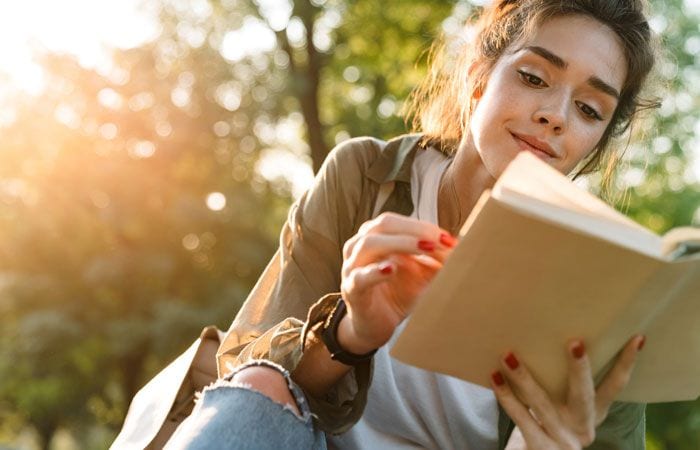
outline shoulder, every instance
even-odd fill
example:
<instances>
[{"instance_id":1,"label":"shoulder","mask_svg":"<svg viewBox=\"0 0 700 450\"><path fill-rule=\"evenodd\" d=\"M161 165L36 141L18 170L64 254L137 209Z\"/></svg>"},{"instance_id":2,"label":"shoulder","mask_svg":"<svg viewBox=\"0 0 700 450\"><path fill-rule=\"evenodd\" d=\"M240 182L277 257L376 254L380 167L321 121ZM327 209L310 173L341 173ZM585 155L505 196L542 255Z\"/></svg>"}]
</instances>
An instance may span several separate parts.
<instances>
[{"instance_id":1,"label":"shoulder","mask_svg":"<svg viewBox=\"0 0 700 450\"><path fill-rule=\"evenodd\" d=\"M343 142L335 146L327 156L308 191L295 203L289 216L290 222L296 224L306 223L306 228L326 237L333 242L340 243L352 235L358 223L364 220L377 188L367 174L369 169L380 156L386 145L384 141L370 137L358 137Z\"/></svg>"},{"instance_id":2,"label":"shoulder","mask_svg":"<svg viewBox=\"0 0 700 450\"><path fill-rule=\"evenodd\" d=\"M372 137L365 136L349 139L338 144L330 151L323 165L323 169L330 167L338 166L348 168L355 166L359 168L363 167L367 168L375 161L379 158L386 146L388 142Z\"/></svg>"},{"instance_id":3,"label":"shoulder","mask_svg":"<svg viewBox=\"0 0 700 450\"><path fill-rule=\"evenodd\" d=\"M372 203L379 185L388 181L410 181L410 166L420 139L419 135L404 135L387 141L371 137L361 137L350 139L339 144L330 152L323 164L308 194L309 197L323 196L331 198L341 197L347 200L350 210L366 203Z\"/></svg>"},{"instance_id":4,"label":"shoulder","mask_svg":"<svg viewBox=\"0 0 700 450\"><path fill-rule=\"evenodd\" d=\"M353 235L362 223L371 217L379 186L394 174L397 169L404 166L405 158L399 149L408 145L407 136L401 136L387 141L371 137L357 137L338 144L329 154L323 164L311 188L298 202L298 213L318 219L314 225L308 225L328 234L332 230L338 230L337 235L329 236L336 242L341 242Z\"/></svg>"},{"instance_id":5,"label":"shoulder","mask_svg":"<svg viewBox=\"0 0 700 450\"><path fill-rule=\"evenodd\" d=\"M422 147L422 134L407 134L399 136L387 141L369 137L361 137L348 140L336 146L327 158L321 173L327 173L342 167L345 171L354 169L363 174L371 181L380 184L389 181L410 181L411 165L417 149Z\"/></svg>"},{"instance_id":6,"label":"shoulder","mask_svg":"<svg viewBox=\"0 0 700 450\"><path fill-rule=\"evenodd\" d=\"M324 164L355 164L368 168L378 164L388 170L404 163L405 159L410 157L417 148L422 146L423 135L418 134L405 134L393 138L387 141L373 137L358 137L347 140L337 145L329 154Z\"/></svg>"}]
</instances>

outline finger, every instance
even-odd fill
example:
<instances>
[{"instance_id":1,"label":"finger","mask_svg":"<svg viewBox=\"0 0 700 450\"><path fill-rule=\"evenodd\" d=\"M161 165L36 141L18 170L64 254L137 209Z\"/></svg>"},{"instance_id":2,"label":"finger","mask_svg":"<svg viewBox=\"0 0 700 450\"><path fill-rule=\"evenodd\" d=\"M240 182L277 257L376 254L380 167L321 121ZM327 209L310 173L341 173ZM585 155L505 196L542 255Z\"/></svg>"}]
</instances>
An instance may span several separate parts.
<instances>
[{"instance_id":1,"label":"finger","mask_svg":"<svg viewBox=\"0 0 700 450\"><path fill-rule=\"evenodd\" d=\"M632 373L638 352L643 348L645 341L645 336L639 335L632 338L620 353L614 366L608 372L605 377L596 390L596 399L595 403L596 415L596 424L600 424L604 420L611 405L617 395L622 391L629 381Z\"/></svg>"},{"instance_id":2,"label":"finger","mask_svg":"<svg viewBox=\"0 0 700 450\"><path fill-rule=\"evenodd\" d=\"M450 252L441 248L434 242L426 240L416 240L416 238L408 235L382 235L378 234L362 235L358 234L349 239L344 246L343 251L343 268L342 275L347 276L350 271L359 266L387 258L391 255L400 253L429 254L439 259L442 263Z\"/></svg>"},{"instance_id":3,"label":"finger","mask_svg":"<svg viewBox=\"0 0 700 450\"><path fill-rule=\"evenodd\" d=\"M457 239L445 230L432 223L394 213L387 212L380 215L373 219L363 223L358 231L357 235L363 236L370 234L406 234L414 236L419 239L431 240L435 241L445 248L452 248L458 243Z\"/></svg>"},{"instance_id":4,"label":"finger","mask_svg":"<svg viewBox=\"0 0 700 450\"><path fill-rule=\"evenodd\" d=\"M418 239L410 235L401 235L369 234L359 238L355 244L350 255L347 259L351 268L353 268L386 259L391 255L396 253L429 255L442 263L447 256L446 251L438 249L437 245L434 241Z\"/></svg>"},{"instance_id":5,"label":"finger","mask_svg":"<svg viewBox=\"0 0 700 450\"><path fill-rule=\"evenodd\" d=\"M404 292L414 292L415 299L435 276L443 266L442 263L427 255L392 255L391 260L395 262L397 266L397 275L394 281L397 285L401 285ZM403 298L400 303L410 304L414 303L407 298Z\"/></svg>"},{"instance_id":6,"label":"finger","mask_svg":"<svg viewBox=\"0 0 700 450\"><path fill-rule=\"evenodd\" d=\"M354 269L349 274L343 281L341 289L344 293L352 292L352 295L347 295L347 300L354 298L363 298L362 294L370 288L391 278L396 273L396 265L390 261L383 261L381 262L372 264Z\"/></svg>"},{"instance_id":7,"label":"finger","mask_svg":"<svg viewBox=\"0 0 700 450\"><path fill-rule=\"evenodd\" d=\"M546 392L534 379L527 368L518 360L514 353L510 352L501 359L501 365L504 373L509 383L516 394L524 404L528 405L542 425L549 433L550 438L559 443L566 443L569 439L564 433L564 427L558 412L555 406Z\"/></svg>"},{"instance_id":8,"label":"finger","mask_svg":"<svg viewBox=\"0 0 700 450\"><path fill-rule=\"evenodd\" d=\"M385 212L373 219L364 223L360 228L357 234L369 234L373 233L388 234L408 234L429 239L437 239L441 233L446 233L446 231L432 223L395 213Z\"/></svg>"},{"instance_id":9,"label":"finger","mask_svg":"<svg viewBox=\"0 0 700 450\"><path fill-rule=\"evenodd\" d=\"M343 248L343 259L346 260L350 257L357 242L363 235L358 233L353 236L344 243Z\"/></svg>"},{"instance_id":10,"label":"finger","mask_svg":"<svg viewBox=\"0 0 700 450\"><path fill-rule=\"evenodd\" d=\"M571 416L571 424L580 441L585 445L589 445L594 440L596 419L595 402L595 390L589 362L584 343L578 339L569 343L568 348L568 374L569 372L567 398L568 412Z\"/></svg>"},{"instance_id":11,"label":"finger","mask_svg":"<svg viewBox=\"0 0 700 450\"><path fill-rule=\"evenodd\" d=\"M517 426L520 430L529 448L538 449L543 449L556 448L553 440L547 436L545 432L526 407L518 398L514 393L500 371L496 371L491 376L491 385L498 401L504 410Z\"/></svg>"},{"instance_id":12,"label":"finger","mask_svg":"<svg viewBox=\"0 0 700 450\"><path fill-rule=\"evenodd\" d=\"M416 255L405 255L397 256L396 260L406 261L405 265L418 265L422 269L429 269L434 272L441 269L443 265L443 262L429 255L420 254Z\"/></svg>"}]
</instances>

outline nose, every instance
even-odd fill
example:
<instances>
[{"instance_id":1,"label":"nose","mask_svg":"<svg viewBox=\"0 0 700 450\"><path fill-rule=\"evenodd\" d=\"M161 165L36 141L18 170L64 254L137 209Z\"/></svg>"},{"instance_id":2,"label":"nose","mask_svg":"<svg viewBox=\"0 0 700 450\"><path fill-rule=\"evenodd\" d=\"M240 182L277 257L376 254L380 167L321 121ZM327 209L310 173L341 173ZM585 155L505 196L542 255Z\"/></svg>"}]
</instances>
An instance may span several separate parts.
<instances>
[{"instance_id":1,"label":"nose","mask_svg":"<svg viewBox=\"0 0 700 450\"><path fill-rule=\"evenodd\" d=\"M532 118L535 122L552 130L556 134L560 134L564 132L566 127L568 111L565 101L558 101L541 105L534 113Z\"/></svg>"}]
</instances>

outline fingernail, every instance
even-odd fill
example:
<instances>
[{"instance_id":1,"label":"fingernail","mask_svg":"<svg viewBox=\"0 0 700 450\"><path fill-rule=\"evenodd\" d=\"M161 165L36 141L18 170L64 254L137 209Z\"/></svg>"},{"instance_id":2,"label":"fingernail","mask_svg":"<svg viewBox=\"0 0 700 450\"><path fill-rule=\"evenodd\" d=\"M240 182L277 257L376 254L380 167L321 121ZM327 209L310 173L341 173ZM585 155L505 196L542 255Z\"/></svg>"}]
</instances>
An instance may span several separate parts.
<instances>
[{"instance_id":1,"label":"fingernail","mask_svg":"<svg viewBox=\"0 0 700 450\"><path fill-rule=\"evenodd\" d=\"M435 248L435 243L431 241L425 240L422 240L418 241L418 248L421 250L429 252L433 251Z\"/></svg>"},{"instance_id":2,"label":"fingernail","mask_svg":"<svg viewBox=\"0 0 700 450\"><path fill-rule=\"evenodd\" d=\"M642 336L642 338L639 342L637 346L637 350L640 351L642 350L644 346L646 341L646 337L644 336Z\"/></svg>"},{"instance_id":3,"label":"fingernail","mask_svg":"<svg viewBox=\"0 0 700 450\"><path fill-rule=\"evenodd\" d=\"M573 346L571 350L572 354L576 359L580 359L584 356L585 352L585 347L583 343L584 342L579 341Z\"/></svg>"},{"instance_id":4,"label":"fingernail","mask_svg":"<svg viewBox=\"0 0 700 450\"><path fill-rule=\"evenodd\" d=\"M518 360L512 352L510 352L505 356L505 361L508 367L512 370L516 370L519 366L519 362Z\"/></svg>"},{"instance_id":5,"label":"fingernail","mask_svg":"<svg viewBox=\"0 0 700 450\"><path fill-rule=\"evenodd\" d=\"M441 244L447 247L454 247L457 241L453 236L447 233L442 233L439 240Z\"/></svg>"},{"instance_id":6,"label":"fingernail","mask_svg":"<svg viewBox=\"0 0 700 450\"><path fill-rule=\"evenodd\" d=\"M505 383L503 376L500 371L496 371L491 374L492 381L498 386L503 386Z\"/></svg>"},{"instance_id":7,"label":"fingernail","mask_svg":"<svg viewBox=\"0 0 700 450\"><path fill-rule=\"evenodd\" d=\"M388 275L392 273L393 273L393 267L391 264L387 263L386 263L382 265L381 265L379 269L381 274L386 275Z\"/></svg>"}]
</instances>

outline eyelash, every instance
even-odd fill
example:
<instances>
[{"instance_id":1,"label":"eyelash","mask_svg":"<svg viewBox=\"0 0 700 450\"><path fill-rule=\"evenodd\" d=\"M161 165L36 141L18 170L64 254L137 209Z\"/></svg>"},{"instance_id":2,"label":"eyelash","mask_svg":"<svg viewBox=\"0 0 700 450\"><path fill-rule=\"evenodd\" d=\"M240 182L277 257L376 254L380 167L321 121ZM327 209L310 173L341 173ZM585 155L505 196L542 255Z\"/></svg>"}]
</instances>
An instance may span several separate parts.
<instances>
[{"instance_id":1,"label":"eyelash","mask_svg":"<svg viewBox=\"0 0 700 450\"><path fill-rule=\"evenodd\" d=\"M522 81L527 84L539 88L549 86L541 78L537 76L522 70L517 70L518 73Z\"/></svg>"},{"instance_id":2,"label":"eyelash","mask_svg":"<svg viewBox=\"0 0 700 450\"><path fill-rule=\"evenodd\" d=\"M580 102L576 102L577 105L582 112L588 117L595 120L602 121L603 119L597 111L588 105L584 103Z\"/></svg>"},{"instance_id":3,"label":"eyelash","mask_svg":"<svg viewBox=\"0 0 700 450\"><path fill-rule=\"evenodd\" d=\"M517 70L520 77L523 82L528 85L537 88L543 88L549 86L541 78L537 76L522 70ZM595 109L584 103L576 101L576 104L584 116L589 119L595 120L602 121L603 119L599 113Z\"/></svg>"}]
</instances>

